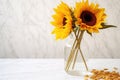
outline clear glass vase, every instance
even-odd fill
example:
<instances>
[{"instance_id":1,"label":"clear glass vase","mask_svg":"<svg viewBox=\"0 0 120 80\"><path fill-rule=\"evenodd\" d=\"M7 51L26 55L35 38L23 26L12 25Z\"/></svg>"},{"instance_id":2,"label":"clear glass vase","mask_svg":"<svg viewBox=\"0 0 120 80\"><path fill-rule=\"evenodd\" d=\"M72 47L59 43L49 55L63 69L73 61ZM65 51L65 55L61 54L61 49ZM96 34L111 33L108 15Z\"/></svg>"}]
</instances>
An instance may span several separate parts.
<instances>
[{"instance_id":1,"label":"clear glass vase","mask_svg":"<svg viewBox=\"0 0 120 80\"><path fill-rule=\"evenodd\" d=\"M76 37L74 35L70 35L68 39L67 38L67 42L64 48L64 55L65 67L65 71L69 74L75 76L81 76L85 75L88 71L87 63L87 59L86 61L82 52L81 48L75 47L74 45L74 49L75 51L71 53L72 49L73 49L73 45L75 44ZM76 45L80 45L78 46L81 47L80 43L81 44L82 37L81 40L76 41Z\"/></svg>"}]
</instances>

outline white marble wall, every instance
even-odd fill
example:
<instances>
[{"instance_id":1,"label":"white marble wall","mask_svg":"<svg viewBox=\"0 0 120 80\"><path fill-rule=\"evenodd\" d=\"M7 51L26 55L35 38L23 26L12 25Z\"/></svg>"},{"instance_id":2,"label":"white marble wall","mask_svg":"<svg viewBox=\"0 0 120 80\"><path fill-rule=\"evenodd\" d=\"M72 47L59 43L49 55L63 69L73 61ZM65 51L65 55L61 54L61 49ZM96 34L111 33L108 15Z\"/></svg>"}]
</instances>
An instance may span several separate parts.
<instances>
[{"instance_id":1,"label":"white marble wall","mask_svg":"<svg viewBox=\"0 0 120 80\"><path fill-rule=\"evenodd\" d=\"M66 40L60 41L55 41L53 35L51 35L51 32L53 28L53 26L49 23L51 19L51 15L55 12L53 12L53 7L57 7L56 6L59 2L60 4L60 0L0 0L0 57L3 58L50 58L54 57L55 58L60 58L64 56L64 46L66 42ZM88 56L91 57L96 57L115 58L120 58L120 10L120 1L118 0L93 0L101 5L100 6L107 8L106 9L106 13L108 14L108 18L107 19L108 23L115 25L119 27L100 31L100 33L98 34L94 34L93 37L90 36L86 34L85 33L84 38L82 44L82 49L86 57ZM72 6L74 5L76 0L66 0L62 0ZM81 1L79 0L77 0L77 1Z\"/></svg>"}]
</instances>

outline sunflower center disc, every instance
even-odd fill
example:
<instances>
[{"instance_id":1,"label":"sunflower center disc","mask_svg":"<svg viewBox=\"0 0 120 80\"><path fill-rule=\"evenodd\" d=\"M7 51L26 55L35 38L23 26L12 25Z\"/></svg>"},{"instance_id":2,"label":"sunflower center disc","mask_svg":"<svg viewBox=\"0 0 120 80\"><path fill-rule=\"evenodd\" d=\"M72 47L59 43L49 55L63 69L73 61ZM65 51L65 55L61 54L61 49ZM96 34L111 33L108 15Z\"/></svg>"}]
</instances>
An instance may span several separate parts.
<instances>
[{"instance_id":1,"label":"sunflower center disc","mask_svg":"<svg viewBox=\"0 0 120 80\"><path fill-rule=\"evenodd\" d=\"M95 14L94 14L91 12L87 11L83 11L80 17L82 20L82 22L88 24L86 25L92 26L96 24L96 18Z\"/></svg>"},{"instance_id":2,"label":"sunflower center disc","mask_svg":"<svg viewBox=\"0 0 120 80\"><path fill-rule=\"evenodd\" d=\"M66 20L67 20L64 16L63 21L63 26L66 25Z\"/></svg>"}]
</instances>

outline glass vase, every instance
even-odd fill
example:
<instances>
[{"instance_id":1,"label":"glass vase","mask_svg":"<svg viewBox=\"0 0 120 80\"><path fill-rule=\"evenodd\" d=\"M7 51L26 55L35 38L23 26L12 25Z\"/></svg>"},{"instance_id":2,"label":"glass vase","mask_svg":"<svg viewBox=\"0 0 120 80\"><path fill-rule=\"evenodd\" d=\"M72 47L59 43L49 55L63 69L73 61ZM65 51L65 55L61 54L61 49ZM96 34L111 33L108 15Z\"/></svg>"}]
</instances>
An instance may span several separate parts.
<instances>
[{"instance_id":1,"label":"glass vase","mask_svg":"<svg viewBox=\"0 0 120 80\"><path fill-rule=\"evenodd\" d=\"M65 67L65 71L69 74L75 76L82 76L88 72L87 60L85 59L82 51L81 48L82 37L84 32L82 33L81 31L80 36L80 38L78 38L74 35L71 34L67 40L66 39L67 42L64 48L64 55Z\"/></svg>"}]
</instances>

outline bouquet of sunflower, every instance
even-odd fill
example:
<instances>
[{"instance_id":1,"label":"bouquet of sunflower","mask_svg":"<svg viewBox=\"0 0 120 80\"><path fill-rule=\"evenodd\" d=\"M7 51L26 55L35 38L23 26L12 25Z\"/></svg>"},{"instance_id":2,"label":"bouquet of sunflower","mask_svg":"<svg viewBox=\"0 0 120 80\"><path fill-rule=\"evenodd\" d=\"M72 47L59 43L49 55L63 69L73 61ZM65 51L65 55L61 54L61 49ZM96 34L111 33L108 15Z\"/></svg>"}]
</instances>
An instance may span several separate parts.
<instances>
[{"instance_id":1,"label":"bouquet of sunflower","mask_svg":"<svg viewBox=\"0 0 120 80\"><path fill-rule=\"evenodd\" d=\"M83 0L80 2L76 2L75 8L70 8L66 3L62 2L56 7L58 8L54 8L55 14L51 17L53 17L53 21L51 23L54 27L55 25L54 31L53 29L52 34L55 34L57 40L60 39L64 39L70 35L70 34L74 34L75 35L75 39L71 49L70 54L67 61L65 69L67 71L69 70L70 66L73 66L73 69L76 62L76 57L78 53L78 51L80 51L82 59L83 59L84 64L86 68L87 71L88 69L88 68L82 52L80 46L81 41L84 33L86 32L92 36L92 33L99 33L100 28L101 29L104 29L112 27L116 27L112 25L107 25L105 22L105 20L106 16L107 16L105 12L105 8L100 8L98 4L93 3L89 3L89 1L87 0Z\"/></svg>"}]
</instances>

